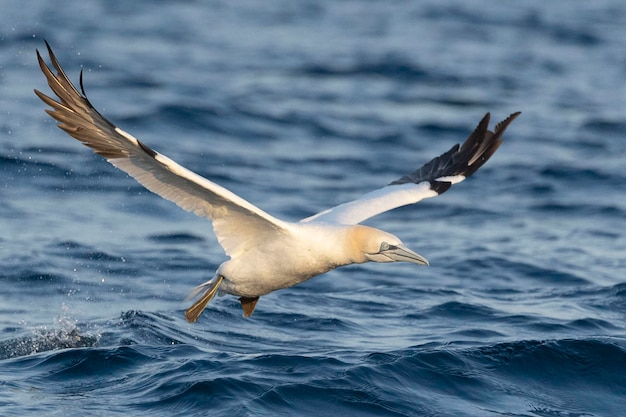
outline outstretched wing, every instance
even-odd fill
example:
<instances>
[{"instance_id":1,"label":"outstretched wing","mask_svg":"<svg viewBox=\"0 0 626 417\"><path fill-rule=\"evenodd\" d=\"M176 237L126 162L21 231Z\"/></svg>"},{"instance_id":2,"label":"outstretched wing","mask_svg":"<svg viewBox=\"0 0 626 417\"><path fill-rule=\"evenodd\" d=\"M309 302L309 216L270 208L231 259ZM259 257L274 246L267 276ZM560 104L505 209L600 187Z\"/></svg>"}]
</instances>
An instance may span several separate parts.
<instances>
[{"instance_id":1,"label":"outstretched wing","mask_svg":"<svg viewBox=\"0 0 626 417\"><path fill-rule=\"evenodd\" d=\"M356 200L339 205L302 220L302 222L326 222L350 225L359 223L380 213L402 206L416 203L423 199L437 196L448 190L452 185L460 182L474 173L491 157L502 143L502 135L506 129L515 118L519 116L519 111L496 125L493 132L488 130L490 114L486 114L475 129L462 146L458 144L454 146L447 152L435 158L417 170L395 181L384 187L366 194Z\"/></svg>"},{"instance_id":2,"label":"outstretched wing","mask_svg":"<svg viewBox=\"0 0 626 417\"><path fill-rule=\"evenodd\" d=\"M80 79L81 93L73 85L64 72L47 42L46 43L51 62L58 74L53 73L37 51L38 61L50 87L59 99L59 102L35 89L36 95L53 109L45 111L59 122L60 128L117 167L133 177L146 188L186 210L211 219L216 234L227 255L234 256L237 252L257 243L255 239L283 229L284 223L268 214L226 189L183 167L167 157L156 152L129 134L117 127L99 113L91 104L85 94L82 81L82 71Z\"/></svg>"}]
</instances>

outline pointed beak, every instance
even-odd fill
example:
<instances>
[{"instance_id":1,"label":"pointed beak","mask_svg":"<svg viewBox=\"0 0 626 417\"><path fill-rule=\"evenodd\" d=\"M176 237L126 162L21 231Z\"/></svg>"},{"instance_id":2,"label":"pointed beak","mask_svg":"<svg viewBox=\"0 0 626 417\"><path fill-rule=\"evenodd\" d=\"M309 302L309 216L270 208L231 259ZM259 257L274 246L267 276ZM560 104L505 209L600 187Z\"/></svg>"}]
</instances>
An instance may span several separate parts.
<instances>
[{"instance_id":1,"label":"pointed beak","mask_svg":"<svg viewBox=\"0 0 626 417\"><path fill-rule=\"evenodd\" d=\"M409 262L421 265L430 265L427 259L415 252L407 248L402 245L392 246L387 250L382 253L390 259L395 262Z\"/></svg>"}]
</instances>

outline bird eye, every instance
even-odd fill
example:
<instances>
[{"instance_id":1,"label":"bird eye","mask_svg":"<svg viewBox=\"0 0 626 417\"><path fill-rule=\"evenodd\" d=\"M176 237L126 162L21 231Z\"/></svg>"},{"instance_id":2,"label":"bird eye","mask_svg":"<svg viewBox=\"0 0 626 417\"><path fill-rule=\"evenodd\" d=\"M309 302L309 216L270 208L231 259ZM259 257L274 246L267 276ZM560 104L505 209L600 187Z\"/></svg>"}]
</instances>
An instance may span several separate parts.
<instances>
[{"instance_id":1,"label":"bird eye","mask_svg":"<svg viewBox=\"0 0 626 417\"><path fill-rule=\"evenodd\" d=\"M389 250L390 246L388 243L383 241L381 244L380 249L381 253L383 251Z\"/></svg>"}]
</instances>

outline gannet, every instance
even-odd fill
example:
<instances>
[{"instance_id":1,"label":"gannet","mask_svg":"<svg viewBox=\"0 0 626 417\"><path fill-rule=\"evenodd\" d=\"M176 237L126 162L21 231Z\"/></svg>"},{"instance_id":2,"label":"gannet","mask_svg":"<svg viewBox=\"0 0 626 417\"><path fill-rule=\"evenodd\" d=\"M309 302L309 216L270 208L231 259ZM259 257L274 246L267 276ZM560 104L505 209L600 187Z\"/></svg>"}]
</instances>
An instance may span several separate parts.
<instances>
[{"instance_id":1,"label":"gannet","mask_svg":"<svg viewBox=\"0 0 626 417\"><path fill-rule=\"evenodd\" d=\"M290 222L276 218L223 187L183 167L116 126L98 112L89 101L83 86L83 75L80 71L80 93L63 71L50 46L46 41L49 58L57 73L53 73L37 50L39 65L58 101L37 90L35 94L50 108L45 111L58 122L58 127L131 176L149 190L187 210L212 221L214 233L229 259L221 264L211 279L194 289L188 299L201 295L184 314L188 322L196 322L204 309L217 293L238 296L245 317L252 315L259 297L274 291L290 287L341 266L369 262L407 262L423 265L429 264L426 258L404 246L401 240L392 234L376 228L360 225L363 221L383 212L439 195L471 175L491 157L501 144L504 131L520 113L516 112L495 126L493 132L488 129L490 114L486 114L462 146L458 144L416 170L355 200L334 207L296 222Z\"/></svg>"}]
</instances>

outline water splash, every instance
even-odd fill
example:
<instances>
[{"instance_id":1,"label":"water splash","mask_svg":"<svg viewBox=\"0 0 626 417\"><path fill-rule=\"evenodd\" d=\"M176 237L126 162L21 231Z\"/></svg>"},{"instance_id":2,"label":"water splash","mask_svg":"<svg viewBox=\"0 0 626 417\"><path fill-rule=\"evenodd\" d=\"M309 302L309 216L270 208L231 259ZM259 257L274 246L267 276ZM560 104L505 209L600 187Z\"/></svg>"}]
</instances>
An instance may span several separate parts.
<instances>
[{"instance_id":1,"label":"water splash","mask_svg":"<svg viewBox=\"0 0 626 417\"><path fill-rule=\"evenodd\" d=\"M85 330L80 327L77 320L72 317L66 304L62 305L62 314L55 318L51 328L47 326L39 326L32 330L32 334L11 339L0 342L0 360L11 358L26 356L48 351L95 346L98 342L101 336L99 333Z\"/></svg>"}]
</instances>

